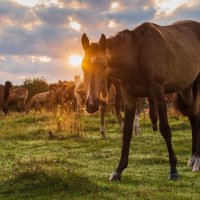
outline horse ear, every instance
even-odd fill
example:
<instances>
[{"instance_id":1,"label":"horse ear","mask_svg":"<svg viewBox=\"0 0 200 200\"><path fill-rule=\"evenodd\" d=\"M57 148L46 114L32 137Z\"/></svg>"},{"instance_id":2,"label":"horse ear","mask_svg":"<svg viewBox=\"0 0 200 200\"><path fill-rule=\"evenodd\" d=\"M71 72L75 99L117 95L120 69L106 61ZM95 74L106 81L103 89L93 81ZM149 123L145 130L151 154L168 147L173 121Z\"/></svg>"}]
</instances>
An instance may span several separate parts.
<instances>
[{"instance_id":1,"label":"horse ear","mask_svg":"<svg viewBox=\"0 0 200 200\"><path fill-rule=\"evenodd\" d=\"M81 41L83 49L86 50L90 47L89 40L86 34L84 33L82 36Z\"/></svg>"},{"instance_id":2,"label":"horse ear","mask_svg":"<svg viewBox=\"0 0 200 200\"><path fill-rule=\"evenodd\" d=\"M103 49L101 50L105 50L107 46L107 40L104 34L102 34L100 39L99 42L99 46Z\"/></svg>"}]
</instances>

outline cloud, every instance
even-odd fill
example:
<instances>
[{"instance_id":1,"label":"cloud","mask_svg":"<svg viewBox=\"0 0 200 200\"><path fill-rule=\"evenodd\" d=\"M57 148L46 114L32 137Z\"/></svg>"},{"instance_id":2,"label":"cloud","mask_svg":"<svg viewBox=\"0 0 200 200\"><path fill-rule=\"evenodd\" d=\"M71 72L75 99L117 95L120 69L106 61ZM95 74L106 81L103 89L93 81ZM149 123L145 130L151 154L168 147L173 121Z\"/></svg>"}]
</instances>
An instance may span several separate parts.
<instances>
[{"instance_id":1,"label":"cloud","mask_svg":"<svg viewBox=\"0 0 200 200\"><path fill-rule=\"evenodd\" d=\"M71 68L67 62L69 55L76 54L84 55L80 41L81 35L86 31L91 41L97 41L103 32L108 36L114 35L117 32L127 28L133 28L146 21L151 21L163 25L171 23L178 20L187 19L200 20L200 5L199 0L193 0L189 1L181 0L176 5L168 15L164 12L159 10L158 2L164 2L161 0L101 0L53 0L49 1L39 0L37 4L31 7L22 5L13 0L0 0L0 82L3 83L7 79L11 79L15 83L21 83L24 77L44 76L50 82L60 79L72 79L76 73L81 74L81 68Z\"/></svg>"},{"instance_id":2,"label":"cloud","mask_svg":"<svg viewBox=\"0 0 200 200\"><path fill-rule=\"evenodd\" d=\"M189 4L185 3L185 4L179 7L174 11L173 16L177 18L178 19L190 19L200 21L200 3L199 1L193 4L190 4L191 2Z\"/></svg>"}]
</instances>

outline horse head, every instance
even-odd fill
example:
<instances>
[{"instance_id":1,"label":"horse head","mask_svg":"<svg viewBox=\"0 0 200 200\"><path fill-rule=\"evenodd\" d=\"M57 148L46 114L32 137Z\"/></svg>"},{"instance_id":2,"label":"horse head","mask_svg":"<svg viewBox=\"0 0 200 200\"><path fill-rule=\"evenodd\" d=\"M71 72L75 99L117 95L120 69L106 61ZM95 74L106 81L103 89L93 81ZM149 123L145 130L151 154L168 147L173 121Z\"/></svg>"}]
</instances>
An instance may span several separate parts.
<instances>
[{"instance_id":1,"label":"horse head","mask_svg":"<svg viewBox=\"0 0 200 200\"><path fill-rule=\"evenodd\" d=\"M101 93L107 88L107 77L105 71L106 68L108 64L107 62L105 50L106 50L107 43L105 35L102 34L100 39L98 43L92 43L90 44L89 40L86 34L83 34L81 41L82 42L82 46L85 52L85 55L82 61L82 67L84 76L84 80L86 87L86 108L87 112L92 113L98 111L100 104Z\"/></svg>"}]
</instances>

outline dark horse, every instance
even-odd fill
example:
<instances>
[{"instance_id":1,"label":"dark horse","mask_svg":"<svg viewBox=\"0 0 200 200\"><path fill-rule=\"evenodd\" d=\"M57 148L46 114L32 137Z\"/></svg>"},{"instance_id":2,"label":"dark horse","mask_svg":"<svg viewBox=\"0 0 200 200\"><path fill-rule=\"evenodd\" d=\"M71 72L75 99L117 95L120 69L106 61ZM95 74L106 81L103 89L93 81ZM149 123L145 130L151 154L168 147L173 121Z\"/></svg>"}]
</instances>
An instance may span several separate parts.
<instances>
[{"instance_id":1,"label":"dark horse","mask_svg":"<svg viewBox=\"0 0 200 200\"><path fill-rule=\"evenodd\" d=\"M8 112L8 106L9 100L11 93L12 86L11 82L7 81L6 80L5 85L3 89L2 102L2 110L7 116Z\"/></svg>"},{"instance_id":2,"label":"dark horse","mask_svg":"<svg viewBox=\"0 0 200 200\"><path fill-rule=\"evenodd\" d=\"M189 118L192 129L192 156L188 162L188 166L193 166L193 171L200 171L200 112L198 102L198 97L200 82L200 23L193 21L181 21L168 26L161 26L151 23L145 23L130 31L126 30L119 33L115 36L108 39L102 34L99 43L98 48L92 49L88 39L85 33L82 37L82 43L89 56L87 60L83 63L83 71L87 71L90 74L87 101L88 112L95 112L99 105L99 92L103 86L107 75L120 79L124 92L125 118L123 132L123 142L121 156L118 166L113 174L111 175L110 180L119 180L123 171L128 165L129 148L132 135L133 124L136 108L136 104L138 97L149 97L156 107L159 117L159 129L166 143L169 155L170 170L169 179L178 179L178 173L176 168L177 160L172 146L171 137L171 131L169 126L165 101L165 94L177 92L176 104L180 111Z\"/></svg>"}]
</instances>

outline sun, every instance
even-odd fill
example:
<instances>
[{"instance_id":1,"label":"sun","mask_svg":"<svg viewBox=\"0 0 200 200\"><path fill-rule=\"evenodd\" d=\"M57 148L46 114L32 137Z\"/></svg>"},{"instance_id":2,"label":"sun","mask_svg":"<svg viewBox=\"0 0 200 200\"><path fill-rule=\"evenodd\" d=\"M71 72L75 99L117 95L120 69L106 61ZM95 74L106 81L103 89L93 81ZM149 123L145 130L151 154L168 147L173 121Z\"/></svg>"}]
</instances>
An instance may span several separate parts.
<instances>
[{"instance_id":1,"label":"sun","mask_svg":"<svg viewBox=\"0 0 200 200\"><path fill-rule=\"evenodd\" d=\"M73 67L77 67L81 66L82 61L82 57L78 55L72 54L74 55L70 55L68 60L70 65Z\"/></svg>"}]
</instances>

